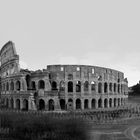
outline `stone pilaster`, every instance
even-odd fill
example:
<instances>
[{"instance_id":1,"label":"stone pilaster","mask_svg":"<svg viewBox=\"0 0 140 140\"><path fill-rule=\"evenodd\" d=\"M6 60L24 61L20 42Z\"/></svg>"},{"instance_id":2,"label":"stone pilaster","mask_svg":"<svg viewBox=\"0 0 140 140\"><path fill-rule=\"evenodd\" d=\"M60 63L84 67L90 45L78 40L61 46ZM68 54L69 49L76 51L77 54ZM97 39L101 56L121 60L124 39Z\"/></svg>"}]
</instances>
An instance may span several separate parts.
<instances>
[{"instance_id":1,"label":"stone pilaster","mask_svg":"<svg viewBox=\"0 0 140 140\"><path fill-rule=\"evenodd\" d=\"M96 94L98 94L98 82L95 82L95 86Z\"/></svg>"},{"instance_id":2,"label":"stone pilaster","mask_svg":"<svg viewBox=\"0 0 140 140\"><path fill-rule=\"evenodd\" d=\"M84 110L84 99L81 99L81 109Z\"/></svg>"},{"instance_id":3,"label":"stone pilaster","mask_svg":"<svg viewBox=\"0 0 140 140\"><path fill-rule=\"evenodd\" d=\"M93 108L91 106L91 99L88 100L88 105L89 109Z\"/></svg>"}]
</instances>

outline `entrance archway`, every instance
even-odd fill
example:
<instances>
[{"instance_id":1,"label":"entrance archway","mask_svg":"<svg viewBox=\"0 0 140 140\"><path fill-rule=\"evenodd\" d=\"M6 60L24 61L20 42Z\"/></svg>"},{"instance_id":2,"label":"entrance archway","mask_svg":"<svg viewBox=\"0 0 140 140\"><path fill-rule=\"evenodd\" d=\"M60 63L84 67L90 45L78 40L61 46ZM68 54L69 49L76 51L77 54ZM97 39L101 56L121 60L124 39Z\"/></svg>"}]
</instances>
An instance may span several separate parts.
<instances>
[{"instance_id":1,"label":"entrance archway","mask_svg":"<svg viewBox=\"0 0 140 140\"><path fill-rule=\"evenodd\" d=\"M69 110L73 110L73 100L72 99L68 99L67 109Z\"/></svg>"},{"instance_id":2,"label":"entrance archway","mask_svg":"<svg viewBox=\"0 0 140 140\"><path fill-rule=\"evenodd\" d=\"M114 107L118 106L117 105L117 101L115 97L114 99Z\"/></svg>"},{"instance_id":3,"label":"entrance archway","mask_svg":"<svg viewBox=\"0 0 140 140\"><path fill-rule=\"evenodd\" d=\"M106 98L104 101L104 107L107 108L108 104L108 100Z\"/></svg>"},{"instance_id":4,"label":"entrance archway","mask_svg":"<svg viewBox=\"0 0 140 140\"><path fill-rule=\"evenodd\" d=\"M23 101L23 110L28 110L28 101L29 100L25 99Z\"/></svg>"},{"instance_id":5,"label":"entrance archway","mask_svg":"<svg viewBox=\"0 0 140 140\"><path fill-rule=\"evenodd\" d=\"M91 103L92 109L95 109L96 107L96 100L94 99L93 98Z\"/></svg>"},{"instance_id":6,"label":"entrance archway","mask_svg":"<svg viewBox=\"0 0 140 140\"><path fill-rule=\"evenodd\" d=\"M60 104L61 110L65 110L66 108L65 100L64 99L60 99Z\"/></svg>"},{"instance_id":7,"label":"entrance archway","mask_svg":"<svg viewBox=\"0 0 140 140\"><path fill-rule=\"evenodd\" d=\"M76 109L81 109L81 100L80 99L76 99Z\"/></svg>"},{"instance_id":8,"label":"entrance archway","mask_svg":"<svg viewBox=\"0 0 140 140\"><path fill-rule=\"evenodd\" d=\"M54 100L50 99L49 102L49 109L50 111L54 110Z\"/></svg>"},{"instance_id":9,"label":"entrance archway","mask_svg":"<svg viewBox=\"0 0 140 140\"><path fill-rule=\"evenodd\" d=\"M102 108L102 100L100 98L98 101L98 108Z\"/></svg>"},{"instance_id":10,"label":"entrance archway","mask_svg":"<svg viewBox=\"0 0 140 140\"><path fill-rule=\"evenodd\" d=\"M110 97L109 102L109 106L111 109L112 105L112 99Z\"/></svg>"},{"instance_id":11,"label":"entrance archway","mask_svg":"<svg viewBox=\"0 0 140 140\"><path fill-rule=\"evenodd\" d=\"M44 110L45 108L45 101L42 99L40 99L39 102L39 110Z\"/></svg>"},{"instance_id":12,"label":"entrance archway","mask_svg":"<svg viewBox=\"0 0 140 140\"><path fill-rule=\"evenodd\" d=\"M68 83L68 92L73 92L73 83L74 82L70 81Z\"/></svg>"},{"instance_id":13,"label":"entrance archway","mask_svg":"<svg viewBox=\"0 0 140 140\"><path fill-rule=\"evenodd\" d=\"M16 101L16 109L20 110L20 100L18 98Z\"/></svg>"},{"instance_id":14,"label":"entrance archway","mask_svg":"<svg viewBox=\"0 0 140 140\"><path fill-rule=\"evenodd\" d=\"M88 109L88 99L85 99L84 102L84 109Z\"/></svg>"},{"instance_id":15,"label":"entrance archway","mask_svg":"<svg viewBox=\"0 0 140 140\"><path fill-rule=\"evenodd\" d=\"M14 101L12 97L10 101L11 107L12 110L14 107Z\"/></svg>"}]
</instances>

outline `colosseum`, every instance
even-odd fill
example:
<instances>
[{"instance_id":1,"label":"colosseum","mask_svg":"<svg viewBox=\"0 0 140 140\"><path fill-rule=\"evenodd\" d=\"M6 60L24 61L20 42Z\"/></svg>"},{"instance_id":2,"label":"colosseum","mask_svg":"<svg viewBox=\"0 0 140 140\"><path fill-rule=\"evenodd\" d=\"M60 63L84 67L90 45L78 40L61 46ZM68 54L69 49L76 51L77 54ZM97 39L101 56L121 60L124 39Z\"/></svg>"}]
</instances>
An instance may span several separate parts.
<instances>
[{"instance_id":1,"label":"colosseum","mask_svg":"<svg viewBox=\"0 0 140 140\"><path fill-rule=\"evenodd\" d=\"M13 41L9 41L4 45L0 51L0 60L1 64L0 71L1 78L0 82L1 98L1 107L5 107L10 109L25 110L41 110L50 111L55 110L53 111L66 110L77 110L96 109L96 110L122 107L126 104L128 96L128 83L127 78L124 78L124 74L119 71L107 68L85 65L49 65L45 68L47 69L32 71L25 69L20 68L19 60L19 56L16 51Z\"/></svg>"}]
</instances>

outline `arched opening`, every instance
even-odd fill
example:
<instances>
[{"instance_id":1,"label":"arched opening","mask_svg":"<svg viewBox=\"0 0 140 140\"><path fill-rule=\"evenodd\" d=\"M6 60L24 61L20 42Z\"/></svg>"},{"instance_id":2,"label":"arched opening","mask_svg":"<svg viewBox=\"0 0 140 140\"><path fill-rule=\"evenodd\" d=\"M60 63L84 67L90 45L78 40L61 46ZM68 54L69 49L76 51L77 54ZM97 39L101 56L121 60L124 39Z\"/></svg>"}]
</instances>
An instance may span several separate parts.
<instances>
[{"instance_id":1,"label":"arched opening","mask_svg":"<svg viewBox=\"0 0 140 140\"><path fill-rule=\"evenodd\" d=\"M102 93L102 83L98 83L98 93Z\"/></svg>"},{"instance_id":2,"label":"arched opening","mask_svg":"<svg viewBox=\"0 0 140 140\"><path fill-rule=\"evenodd\" d=\"M76 109L81 109L81 100L80 99L76 99Z\"/></svg>"},{"instance_id":3,"label":"arched opening","mask_svg":"<svg viewBox=\"0 0 140 140\"><path fill-rule=\"evenodd\" d=\"M109 91L112 92L112 83L110 83L109 86Z\"/></svg>"},{"instance_id":4,"label":"arched opening","mask_svg":"<svg viewBox=\"0 0 140 140\"><path fill-rule=\"evenodd\" d=\"M36 90L36 86L35 81L32 81L31 84L32 90Z\"/></svg>"},{"instance_id":5,"label":"arched opening","mask_svg":"<svg viewBox=\"0 0 140 140\"><path fill-rule=\"evenodd\" d=\"M38 84L39 89L44 89L45 87L45 82L42 80L40 80Z\"/></svg>"},{"instance_id":6,"label":"arched opening","mask_svg":"<svg viewBox=\"0 0 140 140\"><path fill-rule=\"evenodd\" d=\"M123 93L123 85L121 83L121 93Z\"/></svg>"},{"instance_id":7,"label":"arched opening","mask_svg":"<svg viewBox=\"0 0 140 140\"><path fill-rule=\"evenodd\" d=\"M26 110L27 112L28 108L28 101L29 100L25 99L23 101L23 110Z\"/></svg>"},{"instance_id":8,"label":"arched opening","mask_svg":"<svg viewBox=\"0 0 140 140\"><path fill-rule=\"evenodd\" d=\"M3 85L3 91L5 91L5 82Z\"/></svg>"},{"instance_id":9,"label":"arched opening","mask_svg":"<svg viewBox=\"0 0 140 140\"><path fill-rule=\"evenodd\" d=\"M60 83L60 91L65 91L65 83L66 82L62 81Z\"/></svg>"},{"instance_id":10,"label":"arched opening","mask_svg":"<svg viewBox=\"0 0 140 140\"><path fill-rule=\"evenodd\" d=\"M68 110L72 110L73 108L73 100L72 99L68 99L68 103L67 108Z\"/></svg>"},{"instance_id":11,"label":"arched opening","mask_svg":"<svg viewBox=\"0 0 140 140\"><path fill-rule=\"evenodd\" d=\"M117 101L115 97L114 99L114 107L118 106L117 105Z\"/></svg>"},{"instance_id":12,"label":"arched opening","mask_svg":"<svg viewBox=\"0 0 140 140\"><path fill-rule=\"evenodd\" d=\"M49 102L49 111L53 111L54 109L54 100L50 99Z\"/></svg>"},{"instance_id":13,"label":"arched opening","mask_svg":"<svg viewBox=\"0 0 140 140\"><path fill-rule=\"evenodd\" d=\"M93 98L91 103L92 109L95 109L96 107L96 100L94 99Z\"/></svg>"},{"instance_id":14,"label":"arched opening","mask_svg":"<svg viewBox=\"0 0 140 140\"><path fill-rule=\"evenodd\" d=\"M20 82L21 81L17 81L16 84L16 90L20 91L18 90L20 90L20 85L21 87Z\"/></svg>"},{"instance_id":15,"label":"arched opening","mask_svg":"<svg viewBox=\"0 0 140 140\"><path fill-rule=\"evenodd\" d=\"M25 77L26 80L27 90L31 89L30 88L30 78L31 80L30 75L26 75L26 79Z\"/></svg>"},{"instance_id":16,"label":"arched opening","mask_svg":"<svg viewBox=\"0 0 140 140\"><path fill-rule=\"evenodd\" d=\"M98 101L98 108L102 108L102 100L101 97Z\"/></svg>"},{"instance_id":17,"label":"arched opening","mask_svg":"<svg viewBox=\"0 0 140 140\"><path fill-rule=\"evenodd\" d=\"M107 90L108 86L106 82L104 84L104 93L107 93Z\"/></svg>"},{"instance_id":18,"label":"arched opening","mask_svg":"<svg viewBox=\"0 0 140 140\"><path fill-rule=\"evenodd\" d=\"M121 105L123 105L123 98L121 98Z\"/></svg>"},{"instance_id":19,"label":"arched opening","mask_svg":"<svg viewBox=\"0 0 140 140\"><path fill-rule=\"evenodd\" d=\"M6 102L6 108L9 108L9 99L7 97Z\"/></svg>"},{"instance_id":20,"label":"arched opening","mask_svg":"<svg viewBox=\"0 0 140 140\"><path fill-rule=\"evenodd\" d=\"M66 108L65 100L64 99L60 99L60 104L61 110L65 110Z\"/></svg>"},{"instance_id":21,"label":"arched opening","mask_svg":"<svg viewBox=\"0 0 140 140\"><path fill-rule=\"evenodd\" d=\"M118 93L120 93L120 84L118 84Z\"/></svg>"},{"instance_id":22,"label":"arched opening","mask_svg":"<svg viewBox=\"0 0 140 140\"><path fill-rule=\"evenodd\" d=\"M84 91L88 91L89 85L88 81L85 81L84 86Z\"/></svg>"},{"instance_id":23,"label":"arched opening","mask_svg":"<svg viewBox=\"0 0 140 140\"><path fill-rule=\"evenodd\" d=\"M9 91L9 83L7 81L6 86L6 90Z\"/></svg>"},{"instance_id":24,"label":"arched opening","mask_svg":"<svg viewBox=\"0 0 140 140\"><path fill-rule=\"evenodd\" d=\"M16 109L19 110L20 110L20 99L17 99L16 102Z\"/></svg>"},{"instance_id":25,"label":"arched opening","mask_svg":"<svg viewBox=\"0 0 140 140\"><path fill-rule=\"evenodd\" d=\"M11 107L12 110L14 107L14 101L12 97L10 101Z\"/></svg>"},{"instance_id":26,"label":"arched opening","mask_svg":"<svg viewBox=\"0 0 140 140\"><path fill-rule=\"evenodd\" d=\"M54 80L51 84L52 90L57 90L57 84Z\"/></svg>"},{"instance_id":27,"label":"arched opening","mask_svg":"<svg viewBox=\"0 0 140 140\"><path fill-rule=\"evenodd\" d=\"M120 103L120 98L118 98L118 106L122 105Z\"/></svg>"},{"instance_id":28,"label":"arched opening","mask_svg":"<svg viewBox=\"0 0 140 140\"><path fill-rule=\"evenodd\" d=\"M84 108L87 109L88 109L88 99L85 99L84 102Z\"/></svg>"},{"instance_id":29,"label":"arched opening","mask_svg":"<svg viewBox=\"0 0 140 140\"><path fill-rule=\"evenodd\" d=\"M108 100L106 98L104 101L104 107L107 108L108 106Z\"/></svg>"},{"instance_id":30,"label":"arched opening","mask_svg":"<svg viewBox=\"0 0 140 140\"><path fill-rule=\"evenodd\" d=\"M76 92L81 92L81 82L79 81L77 81L76 86Z\"/></svg>"},{"instance_id":31,"label":"arched opening","mask_svg":"<svg viewBox=\"0 0 140 140\"><path fill-rule=\"evenodd\" d=\"M114 83L114 92L116 92L116 83Z\"/></svg>"},{"instance_id":32,"label":"arched opening","mask_svg":"<svg viewBox=\"0 0 140 140\"><path fill-rule=\"evenodd\" d=\"M14 89L14 82L12 81L10 85L12 92Z\"/></svg>"},{"instance_id":33,"label":"arched opening","mask_svg":"<svg viewBox=\"0 0 140 140\"><path fill-rule=\"evenodd\" d=\"M110 97L109 102L109 106L111 109L112 105L112 99Z\"/></svg>"},{"instance_id":34,"label":"arched opening","mask_svg":"<svg viewBox=\"0 0 140 140\"><path fill-rule=\"evenodd\" d=\"M95 91L96 90L95 87L95 82L93 80L91 83L91 91Z\"/></svg>"},{"instance_id":35,"label":"arched opening","mask_svg":"<svg viewBox=\"0 0 140 140\"><path fill-rule=\"evenodd\" d=\"M42 99L40 99L39 102L39 110L45 110L45 101Z\"/></svg>"},{"instance_id":36,"label":"arched opening","mask_svg":"<svg viewBox=\"0 0 140 140\"><path fill-rule=\"evenodd\" d=\"M73 83L74 82L70 81L68 83L68 92L73 92Z\"/></svg>"}]
</instances>

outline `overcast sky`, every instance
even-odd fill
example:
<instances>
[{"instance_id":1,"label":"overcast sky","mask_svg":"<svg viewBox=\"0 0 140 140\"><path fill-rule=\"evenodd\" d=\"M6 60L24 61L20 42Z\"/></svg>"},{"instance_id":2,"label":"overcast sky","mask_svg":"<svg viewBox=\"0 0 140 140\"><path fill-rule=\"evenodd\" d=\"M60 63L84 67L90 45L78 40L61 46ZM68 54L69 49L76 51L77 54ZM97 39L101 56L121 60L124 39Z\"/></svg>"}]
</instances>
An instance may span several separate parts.
<instances>
[{"instance_id":1,"label":"overcast sky","mask_svg":"<svg viewBox=\"0 0 140 140\"><path fill-rule=\"evenodd\" d=\"M27 67L34 70L46 68L47 65L52 64L87 64L112 68L124 72L129 82L129 86L136 84L140 79L140 0L96 0L87 0L43 0L0 0L0 45L1 47L10 40L14 42L17 52L20 57L22 67Z\"/></svg>"}]
</instances>

